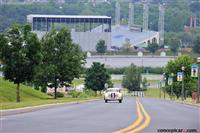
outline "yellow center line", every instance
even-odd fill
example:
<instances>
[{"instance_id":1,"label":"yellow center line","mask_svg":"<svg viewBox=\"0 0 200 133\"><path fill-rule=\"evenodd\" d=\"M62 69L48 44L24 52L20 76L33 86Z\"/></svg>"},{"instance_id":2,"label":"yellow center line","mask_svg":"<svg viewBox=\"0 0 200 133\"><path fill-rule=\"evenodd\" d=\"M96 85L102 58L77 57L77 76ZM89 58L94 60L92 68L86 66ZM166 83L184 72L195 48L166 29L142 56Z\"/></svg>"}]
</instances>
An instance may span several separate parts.
<instances>
[{"instance_id":1,"label":"yellow center line","mask_svg":"<svg viewBox=\"0 0 200 133\"><path fill-rule=\"evenodd\" d=\"M144 113L145 117L146 118L144 123L141 123L143 124L133 130L129 132L126 133L135 133L140 131L144 129L150 124L151 118L145 110L142 104L139 102L140 108L141 108L143 113Z\"/></svg>"},{"instance_id":2,"label":"yellow center line","mask_svg":"<svg viewBox=\"0 0 200 133\"><path fill-rule=\"evenodd\" d=\"M138 98L136 98L137 112L138 117L136 121L132 124L126 128L113 132L114 133L121 133L126 132L133 129L141 123L144 117L143 117L140 107Z\"/></svg>"}]
</instances>

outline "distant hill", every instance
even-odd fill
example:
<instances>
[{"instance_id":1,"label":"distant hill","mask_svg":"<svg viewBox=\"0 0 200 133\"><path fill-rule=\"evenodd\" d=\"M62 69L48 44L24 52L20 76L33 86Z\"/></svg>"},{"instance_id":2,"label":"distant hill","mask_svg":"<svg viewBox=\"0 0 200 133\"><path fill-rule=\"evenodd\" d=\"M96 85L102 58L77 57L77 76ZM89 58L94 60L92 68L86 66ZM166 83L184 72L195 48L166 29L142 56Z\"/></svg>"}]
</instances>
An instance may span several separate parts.
<instances>
[{"instance_id":1,"label":"distant hill","mask_svg":"<svg viewBox=\"0 0 200 133\"><path fill-rule=\"evenodd\" d=\"M2 78L0 78L0 103L7 102L12 102L16 101L16 85L11 82L7 81ZM28 101L32 100L32 101L41 99L45 99L49 98L49 96L39 91L32 89L32 88L21 84L20 87L20 92L21 100L24 101Z\"/></svg>"}]
</instances>

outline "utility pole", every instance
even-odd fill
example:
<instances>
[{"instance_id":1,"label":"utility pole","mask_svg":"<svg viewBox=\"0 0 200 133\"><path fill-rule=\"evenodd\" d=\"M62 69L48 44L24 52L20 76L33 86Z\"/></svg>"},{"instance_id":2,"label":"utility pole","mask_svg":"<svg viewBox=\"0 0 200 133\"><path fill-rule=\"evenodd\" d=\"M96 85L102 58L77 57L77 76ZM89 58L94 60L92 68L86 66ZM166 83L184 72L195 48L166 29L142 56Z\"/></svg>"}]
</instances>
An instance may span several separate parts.
<instances>
[{"instance_id":1,"label":"utility pole","mask_svg":"<svg viewBox=\"0 0 200 133\"><path fill-rule=\"evenodd\" d=\"M129 30L130 28L134 23L134 6L132 2L130 2L129 5Z\"/></svg>"},{"instance_id":2,"label":"utility pole","mask_svg":"<svg viewBox=\"0 0 200 133\"><path fill-rule=\"evenodd\" d=\"M198 68L198 81L197 94L197 103L200 103L200 57L197 58Z\"/></svg>"},{"instance_id":3,"label":"utility pole","mask_svg":"<svg viewBox=\"0 0 200 133\"><path fill-rule=\"evenodd\" d=\"M163 73L163 77L164 87L163 88L164 98L165 100L165 89L167 80L166 73Z\"/></svg>"},{"instance_id":4,"label":"utility pole","mask_svg":"<svg viewBox=\"0 0 200 133\"><path fill-rule=\"evenodd\" d=\"M185 67L183 65L181 69L182 69L182 83L181 96L181 97L182 102L185 98L184 91L184 77L185 79L184 75Z\"/></svg>"},{"instance_id":5,"label":"utility pole","mask_svg":"<svg viewBox=\"0 0 200 133\"><path fill-rule=\"evenodd\" d=\"M162 85L162 81L159 81L159 96L161 100L161 93Z\"/></svg>"},{"instance_id":6,"label":"utility pole","mask_svg":"<svg viewBox=\"0 0 200 133\"><path fill-rule=\"evenodd\" d=\"M164 45L164 13L165 15L164 5L159 5L159 17L158 28L160 36L160 45Z\"/></svg>"},{"instance_id":7,"label":"utility pole","mask_svg":"<svg viewBox=\"0 0 200 133\"><path fill-rule=\"evenodd\" d=\"M148 5L147 1L145 0L143 4L143 29L146 31L148 31L148 16L149 12Z\"/></svg>"},{"instance_id":8,"label":"utility pole","mask_svg":"<svg viewBox=\"0 0 200 133\"><path fill-rule=\"evenodd\" d=\"M170 95L170 99L174 98L173 97L173 92L174 94L173 89L173 83L174 73L171 73L170 78L171 82L170 80L170 92L171 90ZM168 78L168 80L169 80L169 79Z\"/></svg>"},{"instance_id":9,"label":"utility pole","mask_svg":"<svg viewBox=\"0 0 200 133\"><path fill-rule=\"evenodd\" d=\"M120 25L120 6L119 1L117 1L115 7L115 24L118 28Z\"/></svg>"}]
</instances>

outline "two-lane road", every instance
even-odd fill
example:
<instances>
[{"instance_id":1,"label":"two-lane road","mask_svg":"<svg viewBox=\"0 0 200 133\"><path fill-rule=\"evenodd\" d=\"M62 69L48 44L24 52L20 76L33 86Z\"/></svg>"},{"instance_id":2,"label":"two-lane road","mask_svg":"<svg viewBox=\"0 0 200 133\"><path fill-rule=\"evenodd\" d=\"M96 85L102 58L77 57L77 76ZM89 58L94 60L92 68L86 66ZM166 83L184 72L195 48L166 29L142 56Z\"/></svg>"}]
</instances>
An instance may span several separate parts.
<instances>
[{"instance_id":1,"label":"two-lane road","mask_svg":"<svg viewBox=\"0 0 200 133\"><path fill-rule=\"evenodd\" d=\"M158 129L175 129L173 128L197 129L199 132L200 118L200 110L198 107L179 104L173 102L156 99L148 98L139 98L138 103L134 97L126 97L122 104L115 102L105 104L103 100L85 103L69 105L43 110L23 114L8 116L1 118L1 132L4 133L48 133L52 132L73 133L109 133L113 132L118 131L127 127L134 124L138 119L138 110L139 105L143 106L145 110L151 118L150 124L143 130L140 132L146 132L150 133L157 132ZM144 118L138 127L139 127L145 122ZM139 110L142 110L141 106Z\"/></svg>"}]
</instances>

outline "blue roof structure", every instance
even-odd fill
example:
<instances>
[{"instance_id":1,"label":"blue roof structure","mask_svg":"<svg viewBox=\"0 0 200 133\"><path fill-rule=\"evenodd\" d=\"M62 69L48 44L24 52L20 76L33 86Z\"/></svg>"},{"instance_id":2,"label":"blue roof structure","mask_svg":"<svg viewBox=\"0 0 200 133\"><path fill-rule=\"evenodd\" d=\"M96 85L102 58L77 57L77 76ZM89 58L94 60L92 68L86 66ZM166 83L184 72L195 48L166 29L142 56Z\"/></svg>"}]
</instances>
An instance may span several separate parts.
<instances>
[{"instance_id":1,"label":"blue roof structure","mask_svg":"<svg viewBox=\"0 0 200 133\"><path fill-rule=\"evenodd\" d=\"M158 32L154 31L142 31L144 32L136 31L130 31L128 26L119 26L121 27L112 26L112 46L122 47L123 45L126 41L128 39L130 43L131 44L135 46L141 45L144 44L144 40L145 40L154 36L158 35Z\"/></svg>"}]
</instances>

